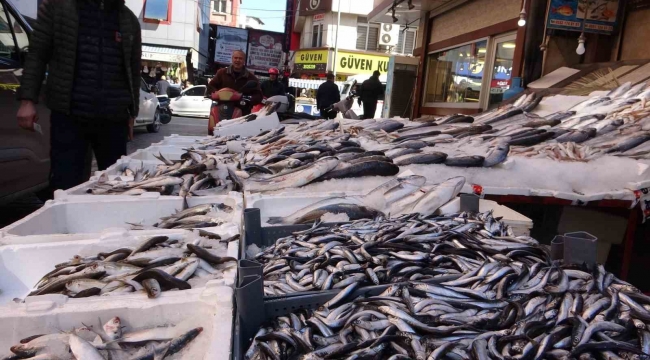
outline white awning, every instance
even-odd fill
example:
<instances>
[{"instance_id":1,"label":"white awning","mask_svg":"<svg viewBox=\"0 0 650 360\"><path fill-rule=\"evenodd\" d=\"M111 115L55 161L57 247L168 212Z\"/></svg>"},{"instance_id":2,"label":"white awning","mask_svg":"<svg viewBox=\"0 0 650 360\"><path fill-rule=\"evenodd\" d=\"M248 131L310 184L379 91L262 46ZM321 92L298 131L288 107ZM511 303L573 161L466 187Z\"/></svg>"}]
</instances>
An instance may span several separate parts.
<instances>
[{"instance_id":1,"label":"white awning","mask_svg":"<svg viewBox=\"0 0 650 360\"><path fill-rule=\"evenodd\" d=\"M142 48L142 54L141 58L144 60L148 60L168 62L173 63L184 63L189 49L178 48L174 48L161 46L143 45Z\"/></svg>"},{"instance_id":2,"label":"white awning","mask_svg":"<svg viewBox=\"0 0 650 360\"><path fill-rule=\"evenodd\" d=\"M325 82L325 80L298 79L289 79L289 86L292 87L302 88L309 89L318 89L318 88L321 84ZM339 89L342 89L344 82L335 82Z\"/></svg>"}]
</instances>

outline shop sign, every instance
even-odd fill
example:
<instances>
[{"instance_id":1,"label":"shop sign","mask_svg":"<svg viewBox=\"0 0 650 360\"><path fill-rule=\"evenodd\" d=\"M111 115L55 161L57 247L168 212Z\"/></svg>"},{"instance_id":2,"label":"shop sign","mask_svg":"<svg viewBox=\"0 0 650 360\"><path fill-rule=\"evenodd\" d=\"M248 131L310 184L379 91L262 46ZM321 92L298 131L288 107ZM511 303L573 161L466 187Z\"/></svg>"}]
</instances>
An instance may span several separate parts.
<instances>
[{"instance_id":1,"label":"shop sign","mask_svg":"<svg viewBox=\"0 0 650 360\"><path fill-rule=\"evenodd\" d=\"M318 72L326 72L329 50L315 50L313 51L300 51L295 54L294 59L294 66L295 70L300 70Z\"/></svg>"},{"instance_id":2,"label":"shop sign","mask_svg":"<svg viewBox=\"0 0 650 360\"><path fill-rule=\"evenodd\" d=\"M160 61L164 62L175 63L184 63L186 59L186 55L172 54L159 53L151 52L142 52L141 59L146 60Z\"/></svg>"},{"instance_id":3,"label":"shop sign","mask_svg":"<svg viewBox=\"0 0 650 360\"><path fill-rule=\"evenodd\" d=\"M246 66L250 69L263 71L267 72L271 67L279 68L282 58L282 42L285 34L278 33L255 30L250 30L248 36L249 44L248 42L247 62Z\"/></svg>"},{"instance_id":4,"label":"shop sign","mask_svg":"<svg viewBox=\"0 0 650 360\"><path fill-rule=\"evenodd\" d=\"M551 0L549 6L547 25L547 29L557 29L575 31L582 31L584 21L584 32L597 33L610 35L617 31L618 19L618 14L620 10L620 0Z\"/></svg>"},{"instance_id":5,"label":"shop sign","mask_svg":"<svg viewBox=\"0 0 650 360\"><path fill-rule=\"evenodd\" d=\"M236 50L240 50L246 52L248 39L248 30L244 29L221 26L217 26L217 31L214 62L225 64L230 64L232 60L232 53Z\"/></svg>"},{"instance_id":6,"label":"shop sign","mask_svg":"<svg viewBox=\"0 0 650 360\"><path fill-rule=\"evenodd\" d=\"M332 0L303 0L299 2L300 6L299 11L299 15L301 16L308 15L306 16L317 14L326 13L332 10Z\"/></svg>"},{"instance_id":7,"label":"shop sign","mask_svg":"<svg viewBox=\"0 0 650 360\"><path fill-rule=\"evenodd\" d=\"M313 23L319 23L325 20L325 14L317 14L313 16Z\"/></svg>"},{"instance_id":8,"label":"shop sign","mask_svg":"<svg viewBox=\"0 0 650 360\"><path fill-rule=\"evenodd\" d=\"M388 69L389 57L385 56L372 55L352 53L343 52L339 52L337 61L338 63L337 70L347 73L358 74L371 74L376 70L383 74L387 73Z\"/></svg>"}]
</instances>

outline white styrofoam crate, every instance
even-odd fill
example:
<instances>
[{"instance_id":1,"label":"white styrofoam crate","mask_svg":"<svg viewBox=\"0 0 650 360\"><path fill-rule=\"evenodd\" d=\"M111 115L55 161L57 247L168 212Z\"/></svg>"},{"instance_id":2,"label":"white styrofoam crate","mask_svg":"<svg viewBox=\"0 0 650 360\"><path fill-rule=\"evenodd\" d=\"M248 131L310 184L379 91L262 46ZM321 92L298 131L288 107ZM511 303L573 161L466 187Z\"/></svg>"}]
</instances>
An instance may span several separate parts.
<instances>
[{"instance_id":1,"label":"white styrofoam crate","mask_svg":"<svg viewBox=\"0 0 650 360\"><path fill-rule=\"evenodd\" d=\"M268 116L260 117L255 120L243 123L235 124L230 124L227 119L219 123L218 123L214 130L215 136L223 136L238 135L243 137L250 136L256 136L262 131L274 129L280 126L279 118L275 112Z\"/></svg>"},{"instance_id":2,"label":"white styrofoam crate","mask_svg":"<svg viewBox=\"0 0 650 360\"><path fill-rule=\"evenodd\" d=\"M136 223L144 225L153 225L162 217L171 215L178 211L183 209L183 198L176 196L161 196L155 192L129 198L118 196L98 196L94 195L76 196L69 196L63 193L56 200L46 202L43 207L22 219L0 230L0 236L30 236L28 235L99 233L108 229L131 229L127 223ZM233 208L231 221L210 229L225 231L229 226L240 231L243 206L242 193L232 192L228 195L196 197L188 197L187 202L189 207L202 204L217 203L223 203Z\"/></svg>"},{"instance_id":3,"label":"white styrofoam crate","mask_svg":"<svg viewBox=\"0 0 650 360\"><path fill-rule=\"evenodd\" d=\"M166 137L161 141L153 145L179 145L183 146L188 145L192 145L204 140L208 140L214 138L208 135L204 136L184 136L176 134L171 135ZM206 131L207 134L207 128Z\"/></svg>"},{"instance_id":4,"label":"white styrofoam crate","mask_svg":"<svg viewBox=\"0 0 650 360\"><path fill-rule=\"evenodd\" d=\"M133 247L153 236L167 236L171 239L194 239L197 235L188 230L155 230L142 234L138 231L128 231L103 234L99 236L74 237L56 236L44 236L26 243L22 241L24 237L10 237L0 240L0 290L0 310L14 298L24 299L42 276L55 269L55 265L68 261L76 255L84 257L93 256L100 252L108 252L125 247ZM223 278L209 281L205 286L234 286L236 275L236 265L223 271ZM238 241L233 241L228 244L226 256L238 258L239 246ZM225 238L231 237L236 234L232 230L228 232L214 232ZM142 292L126 294L121 296L142 297L146 298L146 294ZM88 299L69 299L70 303L82 302ZM167 291L160 294L161 298L168 296L171 292ZM110 301L117 296L103 297L104 301ZM48 295L31 297L40 298Z\"/></svg>"},{"instance_id":5,"label":"white styrofoam crate","mask_svg":"<svg viewBox=\"0 0 650 360\"><path fill-rule=\"evenodd\" d=\"M331 192L326 194L300 195L280 194L282 195L267 195L246 193L245 198L246 208L260 208L261 223L265 226L274 226L266 223L270 217L276 216L281 217L287 216L307 206L322 200L336 196L347 196L360 195L362 194L342 193ZM493 210L494 217L502 217L502 221L506 224L512 226L517 235L528 235L533 226L532 220L517 212L507 207L490 200L479 199L479 211L483 212ZM460 206L460 199L456 198L443 206L440 211L444 213L454 213L459 212ZM346 202L343 198L341 202Z\"/></svg>"},{"instance_id":6,"label":"white styrofoam crate","mask_svg":"<svg viewBox=\"0 0 650 360\"><path fill-rule=\"evenodd\" d=\"M114 316L120 317L125 332L162 326L175 326L180 334L194 328L202 327L203 331L177 354L172 355L167 359L230 359L233 327L233 288L222 286L211 286L206 288L181 291L171 291L156 299L150 299L146 297L128 296L113 297L110 302L97 298L89 298L82 302L74 301L84 299L69 299L61 295L54 295L32 298L21 304L12 303L11 307L0 310L0 351L8 352L10 347L19 343L21 339L37 334L56 333L82 327L82 323L97 328L100 320L105 323Z\"/></svg>"},{"instance_id":7,"label":"white styrofoam crate","mask_svg":"<svg viewBox=\"0 0 650 360\"><path fill-rule=\"evenodd\" d=\"M146 148L140 149L128 155L128 158L135 160L140 160L155 161L158 163L163 164L154 155L158 156L160 153L165 158L172 161L177 160L181 160L181 156L188 151L184 150L190 148L194 145L153 145Z\"/></svg>"}]
</instances>

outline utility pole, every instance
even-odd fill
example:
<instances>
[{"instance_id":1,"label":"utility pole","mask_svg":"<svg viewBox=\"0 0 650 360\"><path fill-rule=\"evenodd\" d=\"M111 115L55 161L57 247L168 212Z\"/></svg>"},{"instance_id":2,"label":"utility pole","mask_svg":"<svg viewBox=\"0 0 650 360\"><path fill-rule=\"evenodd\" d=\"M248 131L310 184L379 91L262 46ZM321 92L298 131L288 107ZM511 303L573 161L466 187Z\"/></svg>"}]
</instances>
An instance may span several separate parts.
<instances>
[{"instance_id":1,"label":"utility pole","mask_svg":"<svg viewBox=\"0 0 650 360\"><path fill-rule=\"evenodd\" d=\"M337 26L336 30L335 47L335 51L333 59L333 73L335 77L337 72L338 50L338 41L340 24L341 14L340 8L341 4L341 0L338 0L337 15Z\"/></svg>"}]
</instances>

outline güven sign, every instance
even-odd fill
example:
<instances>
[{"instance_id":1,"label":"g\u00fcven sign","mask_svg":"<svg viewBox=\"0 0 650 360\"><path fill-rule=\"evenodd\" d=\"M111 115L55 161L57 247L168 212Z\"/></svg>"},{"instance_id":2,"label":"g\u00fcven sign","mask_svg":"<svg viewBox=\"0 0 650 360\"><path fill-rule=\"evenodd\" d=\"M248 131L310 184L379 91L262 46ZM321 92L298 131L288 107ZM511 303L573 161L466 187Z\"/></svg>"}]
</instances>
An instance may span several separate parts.
<instances>
[{"instance_id":1,"label":"g\u00fcven sign","mask_svg":"<svg viewBox=\"0 0 650 360\"><path fill-rule=\"evenodd\" d=\"M376 70L383 74L385 74L388 70L388 66L389 58L385 56L352 53L340 52L337 62L339 71L354 74L371 74Z\"/></svg>"}]
</instances>

